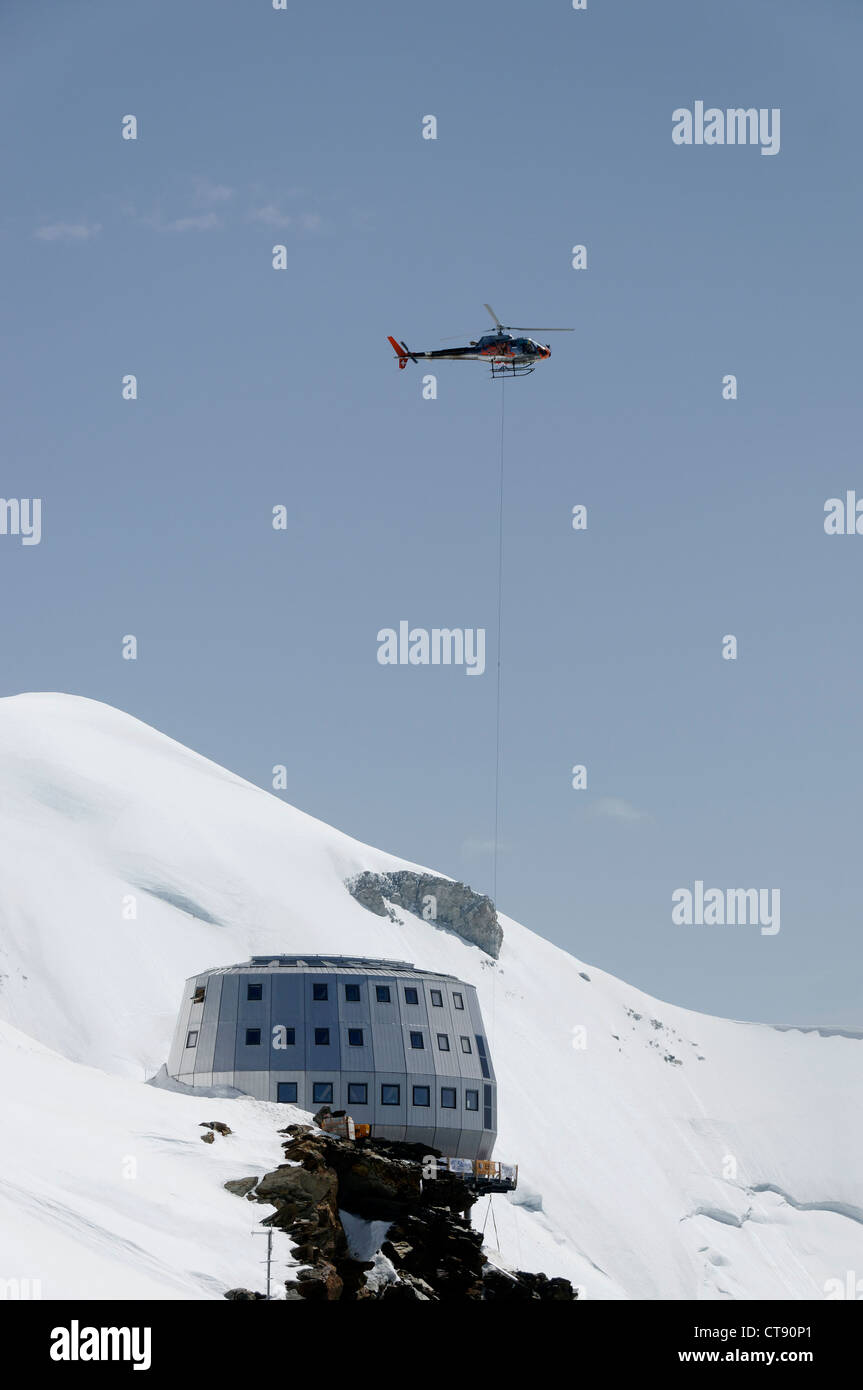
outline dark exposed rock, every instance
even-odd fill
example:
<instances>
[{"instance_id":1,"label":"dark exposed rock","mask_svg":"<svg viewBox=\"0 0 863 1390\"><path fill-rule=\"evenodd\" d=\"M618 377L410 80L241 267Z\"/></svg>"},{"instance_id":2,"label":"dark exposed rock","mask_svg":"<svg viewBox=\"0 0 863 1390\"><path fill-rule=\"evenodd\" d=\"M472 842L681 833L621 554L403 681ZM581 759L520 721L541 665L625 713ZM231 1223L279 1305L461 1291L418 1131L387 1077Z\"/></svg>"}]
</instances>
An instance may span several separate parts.
<instances>
[{"instance_id":1,"label":"dark exposed rock","mask_svg":"<svg viewBox=\"0 0 863 1390\"><path fill-rule=\"evenodd\" d=\"M210 1144L214 1143L215 1139L215 1135L212 1131L208 1131L208 1132L200 1136L201 1140L206 1143Z\"/></svg>"},{"instance_id":2,"label":"dark exposed rock","mask_svg":"<svg viewBox=\"0 0 863 1390\"><path fill-rule=\"evenodd\" d=\"M214 1121L216 1122L200 1122L201 1126L225 1136L232 1134L233 1132L228 1125L222 1122Z\"/></svg>"},{"instance_id":3,"label":"dark exposed rock","mask_svg":"<svg viewBox=\"0 0 863 1390\"><path fill-rule=\"evenodd\" d=\"M389 915L388 902L428 920L433 925L451 930L495 959L499 956L503 935L494 904L490 898L475 892L465 884L434 875L405 870L388 873L364 872L347 882L347 887L356 900L377 915Z\"/></svg>"},{"instance_id":4,"label":"dark exposed rock","mask_svg":"<svg viewBox=\"0 0 863 1390\"><path fill-rule=\"evenodd\" d=\"M235 1288L227 1291L224 1295L225 1299L239 1301L266 1300L266 1295L259 1292L255 1292L242 1288Z\"/></svg>"},{"instance_id":5,"label":"dark exposed rock","mask_svg":"<svg viewBox=\"0 0 863 1390\"><path fill-rule=\"evenodd\" d=\"M487 1264L482 1249L482 1234L472 1228L466 1214L477 1198L460 1178L447 1174L423 1182L423 1159L440 1155L417 1144L367 1139L354 1142L305 1126L288 1126L284 1148L287 1162L259 1180L238 1178L225 1186L277 1209L262 1224L281 1227L293 1238L295 1259L304 1266L286 1286L288 1300L314 1301L400 1300L405 1301L571 1301L576 1296L568 1281L531 1273L502 1271ZM380 1253L396 1273L394 1282L366 1281L376 1262L353 1259L340 1215L342 1211L365 1219L390 1222Z\"/></svg>"},{"instance_id":6,"label":"dark exposed rock","mask_svg":"<svg viewBox=\"0 0 863 1390\"><path fill-rule=\"evenodd\" d=\"M230 1192L241 1197L245 1197L249 1195L257 1184L259 1180L257 1176L252 1176L234 1180L229 1180L222 1185Z\"/></svg>"}]
</instances>

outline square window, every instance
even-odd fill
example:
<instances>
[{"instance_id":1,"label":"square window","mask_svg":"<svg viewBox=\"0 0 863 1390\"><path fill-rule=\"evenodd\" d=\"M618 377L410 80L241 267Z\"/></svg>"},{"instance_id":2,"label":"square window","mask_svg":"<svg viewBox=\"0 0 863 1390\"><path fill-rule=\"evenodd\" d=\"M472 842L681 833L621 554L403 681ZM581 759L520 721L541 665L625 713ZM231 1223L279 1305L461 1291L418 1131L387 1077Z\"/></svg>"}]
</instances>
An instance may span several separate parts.
<instances>
[{"instance_id":1,"label":"square window","mask_svg":"<svg viewBox=\"0 0 863 1390\"><path fill-rule=\"evenodd\" d=\"M390 986L377 985L376 988L376 994L377 1002L384 1003L390 1003L391 1001Z\"/></svg>"},{"instance_id":2,"label":"square window","mask_svg":"<svg viewBox=\"0 0 863 1390\"><path fill-rule=\"evenodd\" d=\"M279 1082L277 1085L277 1099L279 1103L295 1104L298 1098L296 1082Z\"/></svg>"},{"instance_id":3,"label":"square window","mask_svg":"<svg viewBox=\"0 0 863 1390\"><path fill-rule=\"evenodd\" d=\"M442 991L433 989L430 992L431 1002L434 1007L443 1007L442 995Z\"/></svg>"},{"instance_id":4,"label":"square window","mask_svg":"<svg viewBox=\"0 0 863 1390\"><path fill-rule=\"evenodd\" d=\"M261 1030L258 1028L249 1028L245 1030L245 1042L247 1046L256 1046L260 1045L261 1039Z\"/></svg>"},{"instance_id":5,"label":"square window","mask_svg":"<svg viewBox=\"0 0 863 1390\"><path fill-rule=\"evenodd\" d=\"M294 1046L296 1041L295 1034L295 1028L291 1027L284 1027L278 1037L278 1043L284 1046ZM274 1046L277 1044L274 1041Z\"/></svg>"},{"instance_id":6,"label":"square window","mask_svg":"<svg viewBox=\"0 0 863 1390\"><path fill-rule=\"evenodd\" d=\"M328 1000L328 985L325 983L313 983L313 1000L319 1002Z\"/></svg>"},{"instance_id":7,"label":"square window","mask_svg":"<svg viewBox=\"0 0 863 1390\"><path fill-rule=\"evenodd\" d=\"M188 1032L186 1043L186 1048L196 1047L198 1036L198 1031L193 1030Z\"/></svg>"},{"instance_id":8,"label":"square window","mask_svg":"<svg viewBox=\"0 0 863 1390\"><path fill-rule=\"evenodd\" d=\"M192 999L192 1003L203 1003L205 999L205 995L206 991L205 986L200 986L195 989Z\"/></svg>"},{"instance_id":9,"label":"square window","mask_svg":"<svg viewBox=\"0 0 863 1390\"><path fill-rule=\"evenodd\" d=\"M363 1029L359 1028L348 1028L348 1041L350 1046L362 1047L364 1040Z\"/></svg>"},{"instance_id":10,"label":"square window","mask_svg":"<svg viewBox=\"0 0 863 1390\"><path fill-rule=\"evenodd\" d=\"M449 1051L450 1049L448 1034L440 1033L437 1036L437 1042L439 1050L444 1051Z\"/></svg>"},{"instance_id":11,"label":"square window","mask_svg":"<svg viewBox=\"0 0 863 1390\"><path fill-rule=\"evenodd\" d=\"M466 1036L461 1036L460 1040L462 1051L467 1054L471 1054L472 1051L470 1039Z\"/></svg>"},{"instance_id":12,"label":"square window","mask_svg":"<svg viewBox=\"0 0 863 1390\"><path fill-rule=\"evenodd\" d=\"M413 1095L413 1105L417 1107L430 1107L430 1087L423 1085L417 1085L413 1087L412 1097Z\"/></svg>"},{"instance_id":13,"label":"square window","mask_svg":"<svg viewBox=\"0 0 863 1390\"><path fill-rule=\"evenodd\" d=\"M345 998L347 1002L360 1002L360 986L357 984L345 984Z\"/></svg>"},{"instance_id":14,"label":"square window","mask_svg":"<svg viewBox=\"0 0 863 1390\"><path fill-rule=\"evenodd\" d=\"M368 1105L368 1087L367 1083L348 1083L348 1103L352 1105Z\"/></svg>"},{"instance_id":15,"label":"square window","mask_svg":"<svg viewBox=\"0 0 863 1390\"><path fill-rule=\"evenodd\" d=\"M410 1034L410 1038L411 1048L416 1049L424 1049L424 1041L422 1032L416 1031L412 1031Z\"/></svg>"},{"instance_id":16,"label":"square window","mask_svg":"<svg viewBox=\"0 0 863 1390\"><path fill-rule=\"evenodd\" d=\"M333 1099L333 1084L330 1082L315 1082L313 1085L313 1103L319 1104L332 1103Z\"/></svg>"},{"instance_id":17,"label":"square window","mask_svg":"<svg viewBox=\"0 0 863 1390\"><path fill-rule=\"evenodd\" d=\"M404 993L406 1003L410 1005L417 1005L419 1001L417 988L413 987L405 987Z\"/></svg>"},{"instance_id":18,"label":"square window","mask_svg":"<svg viewBox=\"0 0 863 1390\"><path fill-rule=\"evenodd\" d=\"M323 1028L315 1028L314 1033L314 1041L316 1046L328 1046L330 1042L330 1029L321 1027Z\"/></svg>"},{"instance_id":19,"label":"square window","mask_svg":"<svg viewBox=\"0 0 863 1390\"><path fill-rule=\"evenodd\" d=\"M381 1084L381 1104L387 1106L398 1106L400 1103L400 1086L397 1084Z\"/></svg>"},{"instance_id":20,"label":"square window","mask_svg":"<svg viewBox=\"0 0 863 1390\"><path fill-rule=\"evenodd\" d=\"M262 1000L262 983L248 983L247 988L247 1001L258 1001Z\"/></svg>"},{"instance_id":21,"label":"square window","mask_svg":"<svg viewBox=\"0 0 863 1390\"><path fill-rule=\"evenodd\" d=\"M464 1008L463 996L459 993L454 992L453 999L454 1007L459 1010L463 1010Z\"/></svg>"},{"instance_id":22,"label":"square window","mask_svg":"<svg viewBox=\"0 0 863 1390\"><path fill-rule=\"evenodd\" d=\"M456 1088L444 1087L441 1090L441 1108L452 1109L456 1109Z\"/></svg>"},{"instance_id":23,"label":"square window","mask_svg":"<svg viewBox=\"0 0 863 1390\"><path fill-rule=\"evenodd\" d=\"M465 1109L469 1111L478 1111L479 1107L479 1094L477 1090L472 1090L468 1089L465 1093Z\"/></svg>"}]
</instances>

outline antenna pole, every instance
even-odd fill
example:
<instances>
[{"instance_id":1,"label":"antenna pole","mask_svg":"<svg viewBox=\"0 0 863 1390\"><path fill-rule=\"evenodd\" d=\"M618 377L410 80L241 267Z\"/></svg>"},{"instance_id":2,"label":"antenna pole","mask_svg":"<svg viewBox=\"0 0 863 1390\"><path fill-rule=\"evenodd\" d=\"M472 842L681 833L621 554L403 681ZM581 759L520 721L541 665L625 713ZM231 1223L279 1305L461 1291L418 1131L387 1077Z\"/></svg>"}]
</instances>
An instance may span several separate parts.
<instances>
[{"instance_id":1,"label":"antenna pole","mask_svg":"<svg viewBox=\"0 0 863 1390\"><path fill-rule=\"evenodd\" d=\"M266 1300L271 1301L271 1279L272 1249L273 1231L271 1227L265 1231L259 1230L251 1232L254 1235L266 1235L268 1240L266 1264L267 1268L266 1283Z\"/></svg>"}]
</instances>

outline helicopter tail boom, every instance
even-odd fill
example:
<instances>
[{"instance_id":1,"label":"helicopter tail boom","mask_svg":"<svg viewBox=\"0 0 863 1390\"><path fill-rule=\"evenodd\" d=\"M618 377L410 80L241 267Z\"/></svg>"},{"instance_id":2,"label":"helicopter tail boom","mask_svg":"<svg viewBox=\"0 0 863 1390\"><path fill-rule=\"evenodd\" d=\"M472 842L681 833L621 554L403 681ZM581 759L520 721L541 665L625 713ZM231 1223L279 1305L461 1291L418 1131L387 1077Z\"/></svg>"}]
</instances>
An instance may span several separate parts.
<instances>
[{"instance_id":1,"label":"helicopter tail boom","mask_svg":"<svg viewBox=\"0 0 863 1390\"><path fill-rule=\"evenodd\" d=\"M407 365L407 361L410 360L416 363L417 359L416 355L410 352L406 345L397 341L394 337L388 334L388 340L393 348L398 358L398 366L402 369Z\"/></svg>"}]
</instances>

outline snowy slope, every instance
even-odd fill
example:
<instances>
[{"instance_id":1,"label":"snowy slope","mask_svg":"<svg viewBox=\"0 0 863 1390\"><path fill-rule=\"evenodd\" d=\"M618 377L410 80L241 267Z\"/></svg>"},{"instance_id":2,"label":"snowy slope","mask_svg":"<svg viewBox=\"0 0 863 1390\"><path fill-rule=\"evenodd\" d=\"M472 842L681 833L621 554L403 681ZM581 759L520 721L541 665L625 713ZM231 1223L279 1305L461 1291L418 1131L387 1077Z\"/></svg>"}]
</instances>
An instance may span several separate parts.
<instances>
[{"instance_id":1,"label":"snowy slope","mask_svg":"<svg viewBox=\"0 0 863 1390\"><path fill-rule=\"evenodd\" d=\"M258 1211L222 1190L222 1181L269 1167L280 1156L275 1131L286 1110L245 1099L200 1101L142 1085L165 1061L183 981L189 974L265 952L315 950L401 958L468 979L479 989L500 1083L500 1156L520 1162L520 1191L493 1203L502 1260L572 1278L589 1298L823 1297L824 1282L863 1268L863 1183L859 1094L863 1040L717 1020L661 1003L574 958L504 916L502 957L494 964L476 948L401 911L401 925L368 913L344 889L344 878L361 870L414 867L328 828L116 710L75 696L29 695L0 701L0 997L2 1086L15 1116L0 1158L0 1277L41 1277L53 1295L215 1297L232 1284L259 1285L260 1241L249 1236ZM198 1123L224 1119L236 1134L205 1146ZM116 1155L138 1157L139 1178L122 1178Z\"/></svg>"}]
</instances>

